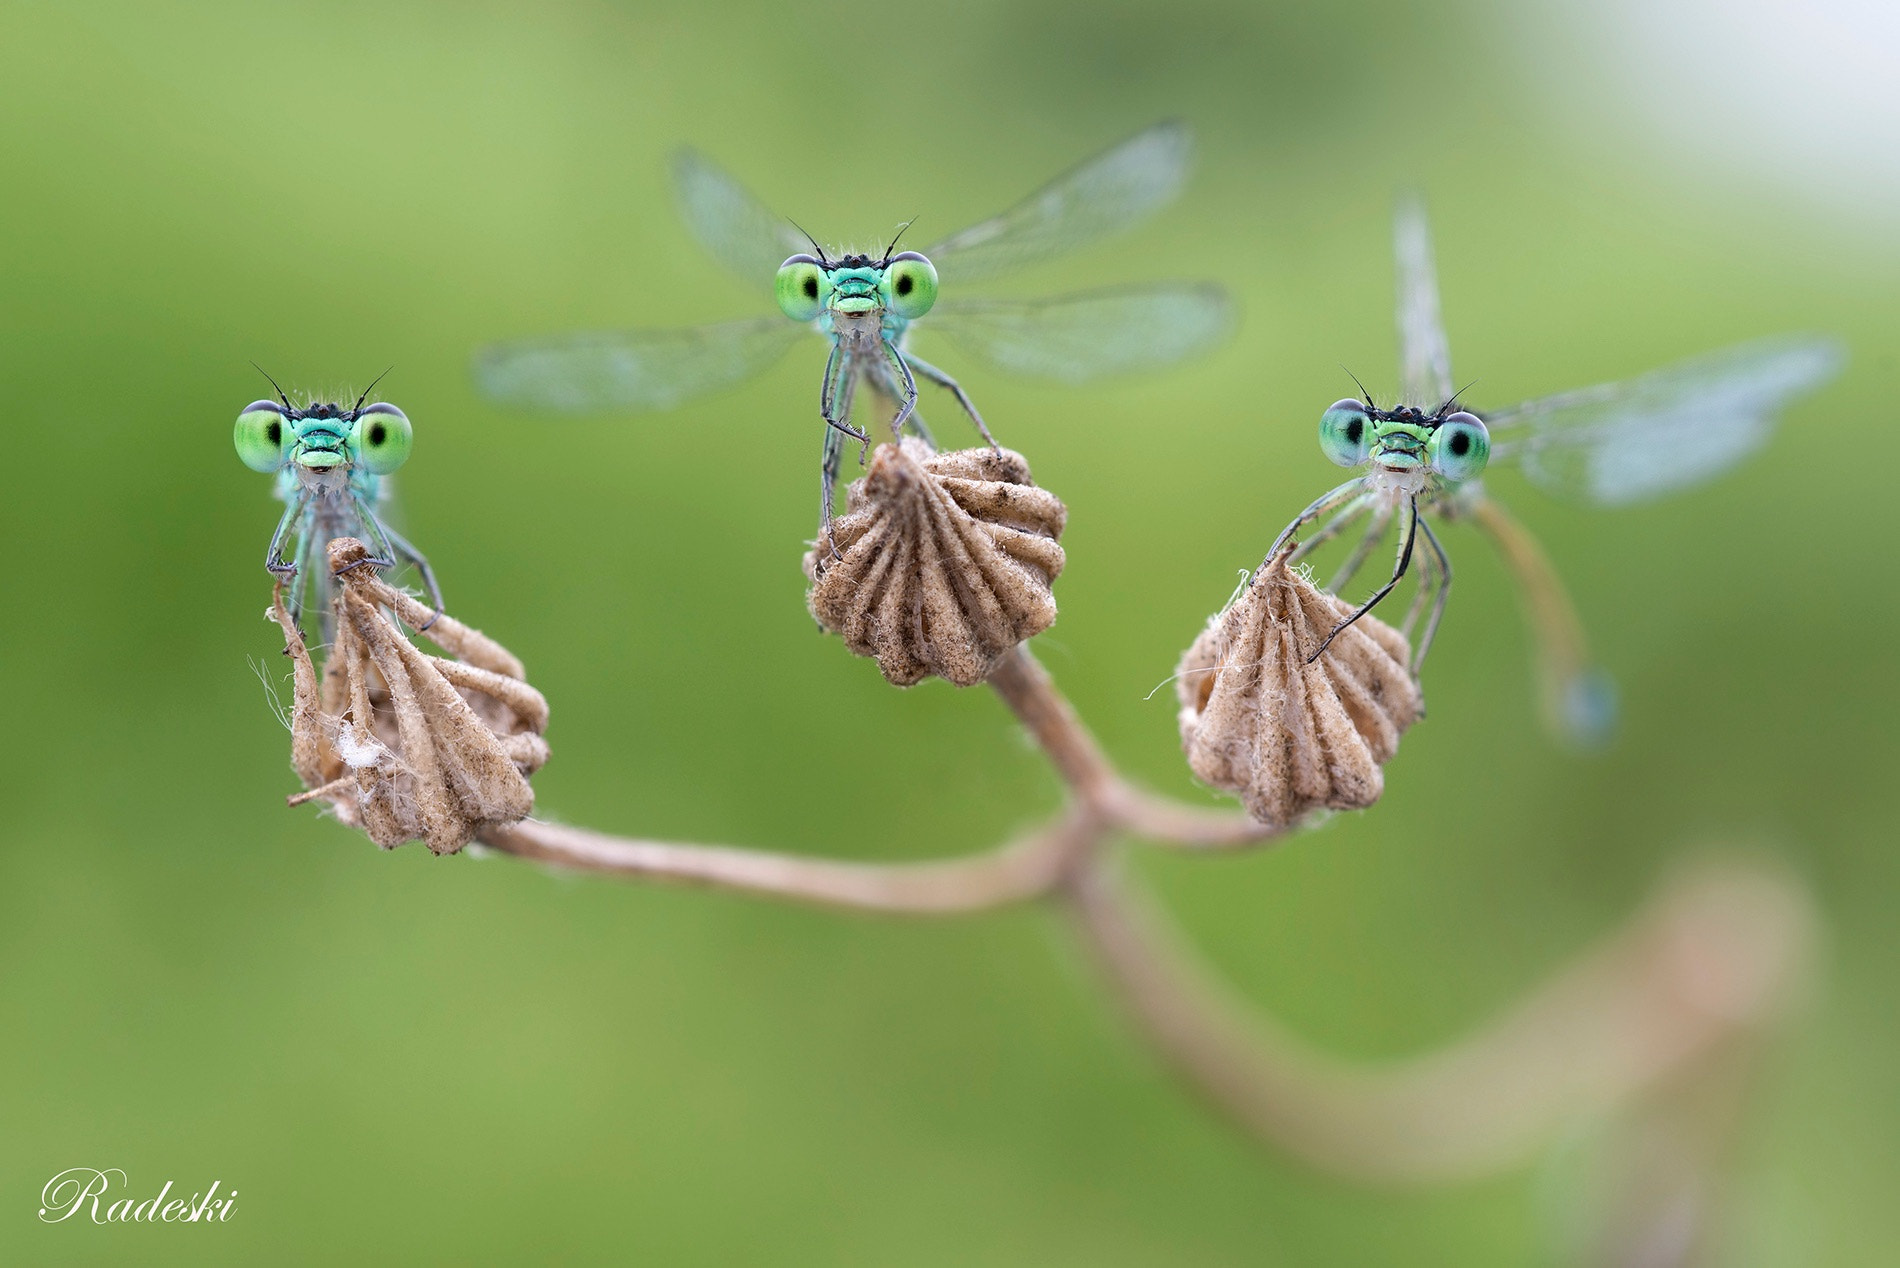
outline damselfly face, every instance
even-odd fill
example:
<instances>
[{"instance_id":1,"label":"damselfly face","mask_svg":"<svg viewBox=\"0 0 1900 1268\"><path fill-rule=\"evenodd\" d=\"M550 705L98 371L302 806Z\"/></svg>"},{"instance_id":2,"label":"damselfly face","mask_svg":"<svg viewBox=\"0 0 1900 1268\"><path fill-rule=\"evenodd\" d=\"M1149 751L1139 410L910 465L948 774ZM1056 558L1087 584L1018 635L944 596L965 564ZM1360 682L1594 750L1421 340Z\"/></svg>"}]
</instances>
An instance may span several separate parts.
<instances>
[{"instance_id":1,"label":"damselfly face","mask_svg":"<svg viewBox=\"0 0 1900 1268\"><path fill-rule=\"evenodd\" d=\"M242 462L261 473L291 471L312 477L361 471L371 475L386 475L400 468L410 455L413 428L399 407L386 403L352 406L318 402L301 408L262 399L246 407L237 420L233 440Z\"/></svg>"},{"instance_id":2,"label":"damselfly face","mask_svg":"<svg viewBox=\"0 0 1900 1268\"><path fill-rule=\"evenodd\" d=\"M1333 403L1322 416L1319 426L1320 446L1330 460L1344 468L1369 464L1385 486L1420 491L1433 481L1457 484L1478 478L1489 461L1490 443L1487 428L1473 412L1452 409L1449 401L1432 413L1404 405L1384 410L1352 397Z\"/></svg>"},{"instance_id":3,"label":"damselfly face","mask_svg":"<svg viewBox=\"0 0 1900 1268\"><path fill-rule=\"evenodd\" d=\"M926 314L936 302L939 281L933 264L921 253L908 251L876 260L860 255L848 255L836 260L800 253L785 260L776 277L777 302L787 317L802 323L818 322L820 330L854 346L875 347L877 341L899 336L910 322Z\"/></svg>"}]
</instances>

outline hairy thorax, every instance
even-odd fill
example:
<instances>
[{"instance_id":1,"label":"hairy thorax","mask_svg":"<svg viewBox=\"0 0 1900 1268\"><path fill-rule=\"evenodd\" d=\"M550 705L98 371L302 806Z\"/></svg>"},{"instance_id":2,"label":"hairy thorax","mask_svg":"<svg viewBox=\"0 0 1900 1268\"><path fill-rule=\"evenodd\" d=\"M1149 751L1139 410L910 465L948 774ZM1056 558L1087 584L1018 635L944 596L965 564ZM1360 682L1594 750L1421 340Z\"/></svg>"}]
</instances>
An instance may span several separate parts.
<instances>
[{"instance_id":1,"label":"hairy thorax","mask_svg":"<svg viewBox=\"0 0 1900 1268\"><path fill-rule=\"evenodd\" d=\"M1394 501L1424 493L1430 484L1431 474L1427 468L1417 466L1405 468L1388 467L1375 462L1367 478L1369 486L1375 492L1389 497Z\"/></svg>"},{"instance_id":2,"label":"hairy thorax","mask_svg":"<svg viewBox=\"0 0 1900 1268\"><path fill-rule=\"evenodd\" d=\"M879 350L885 337L883 312L877 308L861 312L831 312L832 331L840 347L846 352L859 353L874 353Z\"/></svg>"}]
</instances>

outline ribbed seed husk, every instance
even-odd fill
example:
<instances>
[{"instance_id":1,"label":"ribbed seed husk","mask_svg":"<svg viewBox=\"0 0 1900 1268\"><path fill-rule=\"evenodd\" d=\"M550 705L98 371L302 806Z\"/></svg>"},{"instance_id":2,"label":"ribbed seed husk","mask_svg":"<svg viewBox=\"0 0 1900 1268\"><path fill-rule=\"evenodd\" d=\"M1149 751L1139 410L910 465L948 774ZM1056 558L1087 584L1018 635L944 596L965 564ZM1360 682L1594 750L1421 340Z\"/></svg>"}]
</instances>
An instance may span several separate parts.
<instances>
[{"instance_id":1,"label":"ribbed seed husk","mask_svg":"<svg viewBox=\"0 0 1900 1268\"><path fill-rule=\"evenodd\" d=\"M810 611L821 626L841 636L852 653L874 657L886 679L906 687L934 674L963 687L983 681L1012 647L1053 624L1057 610L1050 587L1066 561L1057 539L1066 523L1066 507L1051 493L1034 485L1026 459L1013 451L985 448L935 453L915 438L877 448L865 476L849 487L846 513L832 523L832 541L818 541L804 558Z\"/></svg>"},{"instance_id":2,"label":"ribbed seed husk","mask_svg":"<svg viewBox=\"0 0 1900 1268\"><path fill-rule=\"evenodd\" d=\"M1376 802L1383 790L1383 766L1396 752L1401 734L1424 713L1421 693L1408 668L1410 649L1400 632L1368 614L1343 631L1311 665L1306 659L1355 606L1322 591L1286 565L1285 550L1258 573L1244 595L1215 617L1182 658L1177 686L1180 729L1190 768L1205 784L1237 794L1252 816L1266 824L1284 826L1315 810L1362 808Z\"/></svg>"},{"instance_id":3,"label":"ribbed seed husk","mask_svg":"<svg viewBox=\"0 0 1900 1268\"><path fill-rule=\"evenodd\" d=\"M307 791L291 801L327 800L340 818L386 848L421 839L437 854L457 852L487 827L516 822L531 813L535 802L528 776L548 760L546 699L524 680L521 662L492 639L444 614L436 614L382 581L362 562L369 554L359 541L346 538L329 543L329 562L340 583L332 600L336 642L325 659L320 684L299 630L279 602L270 612L286 635L286 650L293 660L292 763ZM427 654L402 634L398 619L452 654L452 658Z\"/></svg>"}]
</instances>

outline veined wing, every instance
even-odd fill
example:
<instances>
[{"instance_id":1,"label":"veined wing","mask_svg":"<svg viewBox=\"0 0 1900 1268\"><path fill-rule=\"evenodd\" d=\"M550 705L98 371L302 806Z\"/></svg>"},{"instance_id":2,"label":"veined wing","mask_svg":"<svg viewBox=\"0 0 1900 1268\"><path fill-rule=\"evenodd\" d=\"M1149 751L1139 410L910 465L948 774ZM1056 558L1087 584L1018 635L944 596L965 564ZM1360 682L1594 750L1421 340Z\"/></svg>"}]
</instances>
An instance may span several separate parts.
<instances>
[{"instance_id":1,"label":"veined wing","mask_svg":"<svg viewBox=\"0 0 1900 1268\"><path fill-rule=\"evenodd\" d=\"M715 257L744 278L769 291L777 271L787 257L810 248L802 234L790 222L770 210L731 175L696 150L678 150L673 159L673 173L680 212L694 238Z\"/></svg>"},{"instance_id":2,"label":"veined wing","mask_svg":"<svg viewBox=\"0 0 1900 1268\"><path fill-rule=\"evenodd\" d=\"M1602 385L1527 402L1485 418L1496 438L1491 461L1517 461L1533 482L1554 493L1604 505L1637 502L1715 477L1758 449L1771 433L1776 414L1793 399L1822 385L1837 373L1845 358L1840 343L1824 337L1783 337L1751 342L1682 362L1626 382Z\"/></svg>"},{"instance_id":3,"label":"veined wing","mask_svg":"<svg viewBox=\"0 0 1900 1268\"><path fill-rule=\"evenodd\" d=\"M1233 328L1233 302L1222 288L1210 284L1166 283L1158 285L1094 292L1034 301L968 301L940 303L919 323L925 330L940 333L984 361L1011 372L1075 383L1106 374L1167 365L1219 344Z\"/></svg>"},{"instance_id":4,"label":"veined wing","mask_svg":"<svg viewBox=\"0 0 1900 1268\"><path fill-rule=\"evenodd\" d=\"M1395 249L1397 268L1397 317L1401 356L1401 383L1404 402L1434 411L1452 396L1449 345L1442 326L1431 239L1423 205L1415 195L1402 198L1395 218Z\"/></svg>"},{"instance_id":5,"label":"veined wing","mask_svg":"<svg viewBox=\"0 0 1900 1268\"><path fill-rule=\"evenodd\" d=\"M1175 198L1185 181L1191 149L1191 132L1185 123L1169 121L1151 127L1065 173L1004 212L941 241L925 252L944 277L960 281L1005 272L1049 257L1133 226Z\"/></svg>"},{"instance_id":6,"label":"veined wing","mask_svg":"<svg viewBox=\"0 0 1900 1268\"><path fill-rule=\"evenodd\" d=\"M808 328L778 316L672 330L575 333L488 347L477 354L474 371L479 389L491 399L509 405L567 412L670 409L693 397L742 381L773 364Z\"/></svg>"}]
</instances>

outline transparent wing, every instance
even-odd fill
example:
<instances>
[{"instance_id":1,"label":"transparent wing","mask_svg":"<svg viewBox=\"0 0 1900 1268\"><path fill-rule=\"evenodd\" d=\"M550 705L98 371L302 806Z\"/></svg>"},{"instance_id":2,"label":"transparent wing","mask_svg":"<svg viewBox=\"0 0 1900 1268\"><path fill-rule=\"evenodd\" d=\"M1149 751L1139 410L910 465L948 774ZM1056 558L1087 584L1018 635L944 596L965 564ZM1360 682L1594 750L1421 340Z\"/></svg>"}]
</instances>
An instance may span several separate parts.
<instances>
[{"instance_id":1,"label":"transparent wing","mask_svg":"<svg viewBox=\"0 0 1900 1268\"><path fill-rule=\"evenodd\" d=\"M1191 130L1182 122L1165 122L1149 128L1064 174L1006 211L939 242L925 252L943 277L963 280L994 275L1041 260L1133 226L1177 197L1186 177L1191 149Z\"/></svg>"},{"instance_id":2,"label":"transparent wing","mask_svg":"<svg viewBox=\"0 0 1900 1268\"><path fill-rule=\"evenodd\" d=\"M473 371L480 390L491 399L508 405L566 412L670 409L693 397L740 382L772 364L809 328L775 317L673 330L576 333L488 347L477 354Z\"/></svg>"},{"instance_id":3,"label":"transparent wing","mask_svg":"<svg viewBox=\"0 0 1900 1268\"><path fill-rule=\"evenodd\" d=\"M1626 382L1607 384L1531 401L1485 417L1495 437L1491 461L1517 461L1533 482L1553 493L1605 505L1618 505L1644 500L1715 477L1758 449L1769 437L1777 412L1795 398L1828 382L1840 369L1845 353L1835 340L1810 336L1772 338L1740 345L1680 363Z\"/></svg>"},{"instance_id":4,"label":"transparent wing","mask_svg":"<svg viewBox=\"0 0 1900 1268\"><path fill-rule=\"evenodd\" d=\"M946 337L980 359L1010 372L1077 383L1106 374L1167 365L1219 344L1233 327L1233 303L1220 287L1204 284L1171 283L1154 286L1094 292L1037 301L968 301L939 303L919 325Z\"/></svg>"},{"instance_id":5,"label":"transparent wing","mask_svg":"<svg viewBox=\"0 0 1900 1268\"><path fill-rule=\"evenodd\" d=\"M1407 195L1398 206L1395 223L1395 248L1398 280L1397 315L1401 357L1402 390L1404 402L1433 410L1450 398L1453 392L1448 343L1442 326L1432 247L1424 208L1418 197Z\"/></svg>"},{"instance_id":6,"label":"transparent wing","mask_svg":"<svg viewBox=\"0 0 1900 1268\"><path fill-rule=\"evenodd\" d=\"M707 251L743 278L768 288L785 258L811 247L792 224L769 209L723 169L695 150L682 148L673 158L673 173L680 212L691 234Z\"/></svg>"}]
</instances>

